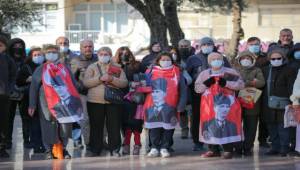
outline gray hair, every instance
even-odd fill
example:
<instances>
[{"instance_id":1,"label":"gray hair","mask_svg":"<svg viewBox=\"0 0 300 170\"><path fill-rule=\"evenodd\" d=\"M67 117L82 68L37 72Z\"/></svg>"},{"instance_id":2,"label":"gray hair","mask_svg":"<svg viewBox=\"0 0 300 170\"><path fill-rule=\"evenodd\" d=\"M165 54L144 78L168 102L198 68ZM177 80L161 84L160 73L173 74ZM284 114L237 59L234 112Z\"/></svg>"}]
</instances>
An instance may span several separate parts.
<instances>
[{"instance_id":1,"label":"gray hair","mask_svg":"<svg viewBox=\"0 0 300 170\"><path fill-rule=\"evenodd\" d=\"M112 51L111 48L110 48L106 46L102 47L98 50L98 52L103 51L107 52L111 55L112 55Z\"/></svg>"}]
</instances>

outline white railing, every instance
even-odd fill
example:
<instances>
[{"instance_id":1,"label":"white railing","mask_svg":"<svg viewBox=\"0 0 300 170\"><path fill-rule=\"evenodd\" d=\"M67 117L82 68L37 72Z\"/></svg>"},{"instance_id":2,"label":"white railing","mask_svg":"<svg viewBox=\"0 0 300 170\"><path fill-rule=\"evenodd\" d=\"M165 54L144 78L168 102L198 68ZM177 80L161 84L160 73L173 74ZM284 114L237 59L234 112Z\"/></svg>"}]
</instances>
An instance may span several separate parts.
<instances>
[{"instance_id":1,"label":"white railing","mask_svg":"<svg viewBox=\"0 0 300 170\"><path fill-rule=\"evenodd\" d=\"M85 31L79 30L81 31L65 31L65 36L69 38L70 42L70 43L79 44L81 40L86 39L92 40L95 44L100 38L101 32L99 31Z\"/></svg>"}]
</instances>

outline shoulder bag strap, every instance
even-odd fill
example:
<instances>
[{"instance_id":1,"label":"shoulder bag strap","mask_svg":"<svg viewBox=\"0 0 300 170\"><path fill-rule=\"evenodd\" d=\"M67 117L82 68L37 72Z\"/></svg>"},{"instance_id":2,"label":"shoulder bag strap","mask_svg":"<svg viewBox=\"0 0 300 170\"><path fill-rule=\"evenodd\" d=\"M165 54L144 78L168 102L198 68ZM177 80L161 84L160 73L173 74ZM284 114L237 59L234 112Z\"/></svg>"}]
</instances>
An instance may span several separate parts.
<instances>
[{"instance_id":1,"label":"shoulder bag strap","mask_svg":"<svg viewBox=\"0 0 300 170\"><path fill-rule=\"evenodd\" d=\"M270 95L271 82L272 80L271 81L272 78L272 66L270 66L269 71L268 79L267 80L267 86L268 90L267 88L267 94L269 98Z\"/></svg>"},{"instance_id":2,"label":"shoulder bag strap","mask_svg":"<svg viewBox=\"0 0 300 170\"><path fill-rule=\"evenodd\" d=\"M97 67L101 77L103 74L100 66L97 62Z\"/></svg>"}]
</instances>

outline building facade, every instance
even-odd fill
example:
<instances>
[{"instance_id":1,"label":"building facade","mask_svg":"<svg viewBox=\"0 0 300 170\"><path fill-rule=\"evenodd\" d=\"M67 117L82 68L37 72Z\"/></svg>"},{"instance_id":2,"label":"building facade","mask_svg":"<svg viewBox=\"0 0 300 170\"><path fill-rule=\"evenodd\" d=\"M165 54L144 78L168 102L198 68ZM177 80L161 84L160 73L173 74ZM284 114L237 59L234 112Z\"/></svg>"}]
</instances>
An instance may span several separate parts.
<instances>
[{"instance_id":1,"label":"building facade","mask_svg":"<svg viewBox=\"0 0 300 170\"><path fill-rule=\"evenodd\" d=\"M29 47L35 45L39 45L45 43L54 43L56 38L63 35L69 37L72 49L78 50L80 40L85 39L92 39L95 43L96 50L99 46L107 45L115 49L122 45L130 46L135 51L147 46L150 39L149 28L141 15L123 0L36 0L37 5L39 5L42 19L42 23L37 22L33 23L34 29L30 32L25 30L21 30L13 36L23 38ZM242 12L242 25L246 39L251 36L258 36L264 41L277 41L279 32L283 28L291 28L294 33L294 41L300 41L300 11L300 0L248 0L248 7ZM189 4L179 8L179 21L187 39L199 39L204 36L211 36L217 39L226 39L230 38L232 31L232 18L230 14L209 13L195 12L190 5L194 4Z\"/></svg>"}]
</instances>

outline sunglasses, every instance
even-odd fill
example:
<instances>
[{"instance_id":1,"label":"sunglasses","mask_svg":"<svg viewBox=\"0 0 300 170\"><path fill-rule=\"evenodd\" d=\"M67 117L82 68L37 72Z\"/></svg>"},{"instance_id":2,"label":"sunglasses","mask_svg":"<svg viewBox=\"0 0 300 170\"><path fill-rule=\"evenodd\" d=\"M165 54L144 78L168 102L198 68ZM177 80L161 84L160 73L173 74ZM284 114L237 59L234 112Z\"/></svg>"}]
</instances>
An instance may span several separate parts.
<instances>
[{"instance_id":1,"label":"sunglasses","mask_svg":"<svg viewBox=\"0 0 300 170\"><path fill-rule=\"evenodd\" d=\"M271 58L271 60L274 60L272 61L277 60L282 60L282 58Z\"/></svg>"}]
</instances>

